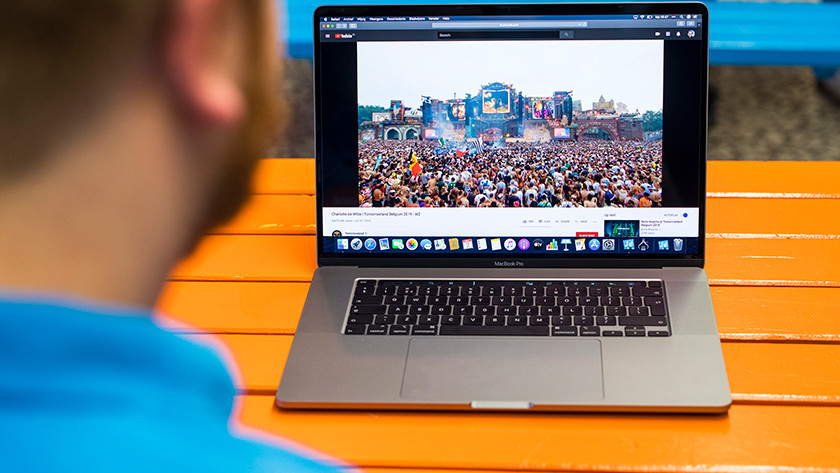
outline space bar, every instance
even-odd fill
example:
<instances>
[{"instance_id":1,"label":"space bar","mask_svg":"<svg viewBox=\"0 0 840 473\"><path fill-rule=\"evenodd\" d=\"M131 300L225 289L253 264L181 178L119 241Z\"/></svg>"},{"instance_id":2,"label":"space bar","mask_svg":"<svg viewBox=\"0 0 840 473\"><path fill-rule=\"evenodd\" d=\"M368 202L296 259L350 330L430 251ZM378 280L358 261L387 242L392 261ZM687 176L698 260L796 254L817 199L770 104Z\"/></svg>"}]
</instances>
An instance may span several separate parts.
<instances>
[{"instance_id":1,"label":"space bar","mask_svg":"<svg viewBox=\"0 0 840 473\"><path fill-rule=\"evenodd\" d=\"M439 335L463 335L510 336L549 336L549 326L491 326L469 325L464 326L452 325L442 325L439 331Z\"/></svg>"}]
</instances>

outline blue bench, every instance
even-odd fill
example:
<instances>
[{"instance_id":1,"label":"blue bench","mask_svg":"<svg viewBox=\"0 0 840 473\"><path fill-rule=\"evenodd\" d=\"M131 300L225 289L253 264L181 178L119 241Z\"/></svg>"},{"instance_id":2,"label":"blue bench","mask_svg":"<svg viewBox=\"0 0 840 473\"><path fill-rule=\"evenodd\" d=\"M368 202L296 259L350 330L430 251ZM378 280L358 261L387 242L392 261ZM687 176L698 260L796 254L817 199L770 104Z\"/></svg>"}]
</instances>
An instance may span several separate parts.
<instances>
[{"instance_id":1,"label":"blue bench","mask_svg":"<svg viewBox=\"0 0 840 473\"><path fill-rule=\"evenodd\" d=\"M818 77L830 77L840 66L840 3L781 3L707 2L710 12L710 63L714 65L753 65L808 66L813 67ZM394 4L395 0L360 0L354 1L340 0L319 2L311 0L286 0L288 7L288 36L287 40L289 55L295 58L312 58L312 14L319 4ZM423 0L419 3L450 4L454 2L437 0ZM510 3L526 3L513 0Z\"/></svg>"}]
</instances>

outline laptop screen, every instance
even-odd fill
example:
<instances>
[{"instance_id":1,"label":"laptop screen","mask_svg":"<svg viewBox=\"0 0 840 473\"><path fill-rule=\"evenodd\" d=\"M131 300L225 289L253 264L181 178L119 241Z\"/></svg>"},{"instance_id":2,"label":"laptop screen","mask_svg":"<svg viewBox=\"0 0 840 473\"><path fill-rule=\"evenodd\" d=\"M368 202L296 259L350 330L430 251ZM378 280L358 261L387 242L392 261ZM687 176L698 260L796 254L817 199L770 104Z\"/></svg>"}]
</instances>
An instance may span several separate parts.
<instances>
[{"instance_id":1,"label":"laptop screen","mask_svg":"<svg viewBox=\"0 0 840 473\"><path fill-rule=\"evenodd\" d=\"M568 6L458 9L439 7L326 8L316 12L316 136L319 165L319 255L358 260L452 258L516 261L572 259L656 258L687 259L702 257L706 79L705 9L694 5L605 7Z\"/></svg>"}]
</instances>

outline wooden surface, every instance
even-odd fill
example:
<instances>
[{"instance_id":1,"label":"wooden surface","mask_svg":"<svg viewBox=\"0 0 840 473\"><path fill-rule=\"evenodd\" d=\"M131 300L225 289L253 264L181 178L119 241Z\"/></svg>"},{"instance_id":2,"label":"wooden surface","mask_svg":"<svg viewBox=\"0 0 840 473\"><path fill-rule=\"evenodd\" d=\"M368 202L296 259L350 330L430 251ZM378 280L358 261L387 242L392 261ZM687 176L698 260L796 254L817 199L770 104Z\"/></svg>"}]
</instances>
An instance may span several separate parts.
<instances>
[{"instance_id":1,"label":"wooden surface","mask_svg":"<svg viewBox=\"0 0 840 473\"><path fill-rule=\"evenodd\" d=\"M253 199L236 219L208 234L195 253L175 269L160 301L161 325L199 339L215 338L226 346L241 371L242 423L284 436L375 473L415 473L495 472L512 470L657 472L690 471L840 473L840 217L840 162L710 162L708 179L707 268L734 402L727 416L352 412L282 412L273 407L273 393L280 378L315 264L314 165L313 160L274 160L261 163Z\"/></svg>"}]
</instances>

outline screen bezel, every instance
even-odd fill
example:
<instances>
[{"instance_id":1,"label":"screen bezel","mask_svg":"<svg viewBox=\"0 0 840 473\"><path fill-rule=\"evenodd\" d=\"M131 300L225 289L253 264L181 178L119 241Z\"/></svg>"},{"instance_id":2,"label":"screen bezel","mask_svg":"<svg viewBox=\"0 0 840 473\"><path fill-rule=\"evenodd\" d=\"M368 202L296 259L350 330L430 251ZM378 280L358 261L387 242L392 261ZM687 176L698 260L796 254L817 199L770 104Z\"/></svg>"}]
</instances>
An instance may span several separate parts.
<instances>
[{"instance_id":1,"label":"screen bezel","mask_svg":"<svg viewBox=\"0 0 840 473\"><path fill-rule=\"evenodd\" d=\"M676 3L587 4L428 5L324 6L317 8L313 16L313 68L314 76L317 234L317 264L322 267L335 265L369 267L496 267L494 263L500 260L522 262L520 267L546 268L607 267L703 267L705 262L706 157L708 125L708 8L701 2L680 2ZM609 258L602 258L586 255L555 257L543 257L539 255L510 254L506 255L492 254L479 258L468 255L435 254L405 256L394 254L325 254L324 249L323 222L324 194L324 163L322 141L324 135L321 96L322 81L319 20L323 17L372 16L445 16L560 15L620 15L625 14L702 14L700 60L703 65L700 79L701 89L696 92L702 101L700 107L702 114L692 126L699 129L700 136L697 157L697 201L700 212L698 235L698 253L690 255L615 255Z\"/></svg>"}]
</instances>

